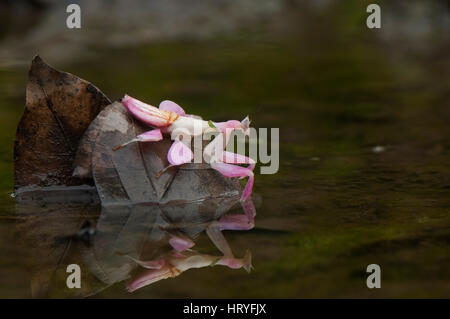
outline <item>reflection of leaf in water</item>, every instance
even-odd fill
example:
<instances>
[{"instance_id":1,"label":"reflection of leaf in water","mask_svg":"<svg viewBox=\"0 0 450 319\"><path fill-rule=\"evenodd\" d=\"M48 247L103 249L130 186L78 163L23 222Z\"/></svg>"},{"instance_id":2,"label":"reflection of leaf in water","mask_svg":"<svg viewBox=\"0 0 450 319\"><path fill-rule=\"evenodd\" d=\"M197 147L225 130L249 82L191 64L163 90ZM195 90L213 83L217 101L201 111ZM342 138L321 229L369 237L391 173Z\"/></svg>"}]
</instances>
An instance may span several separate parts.
<instances>
[{"instance_id":1,"label":"reflection of leaf in water","mask_svg":"<svg viewBox=\"0 0 450 319\"><path fill-rule=\"evenodd\" d=\"M64 204L43 206L39 205L16 205L16 213L19 218L16 227L20 241L24 243L32 254L33 270L33 274L31 282L31 292L32 296L37 298L48 297L52 286L55 275L59 270L64 272L67 265L67 257L71 255L71 251L78 245L73 245L73 235L77 233L86 218L95 217L98 213L95 206L85 205L68 205Z\"/></svg>"},{"instance_id":2,"label":"reflection of leaf in water","mask_svg":"<svg viewBox=\"0 0 450 319\"><path fill-rule=\"evenodd\" d=\"M80 139L91 122L102 109L110 103L109 99L98 89L90 83L71 74L57 71L48 65L37 55L33 60L29 74L29 78L26 91L26 107L17 129L14 154L15 172L15 188L30 185L46 186L59 185L72 185L80 183L72 179L72 165L75 153Z\"/></svg>"}]
</instances>

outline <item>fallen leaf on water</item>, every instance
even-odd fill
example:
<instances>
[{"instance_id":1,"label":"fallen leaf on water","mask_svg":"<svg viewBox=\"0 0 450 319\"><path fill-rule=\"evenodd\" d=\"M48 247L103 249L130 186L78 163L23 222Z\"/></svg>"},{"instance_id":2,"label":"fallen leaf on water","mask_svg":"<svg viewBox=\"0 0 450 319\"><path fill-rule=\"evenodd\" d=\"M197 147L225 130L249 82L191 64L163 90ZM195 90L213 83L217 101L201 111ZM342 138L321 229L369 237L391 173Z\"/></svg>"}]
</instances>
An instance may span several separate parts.
<instances>
[{"instance_id":1,"label":"fallen leaf on water","mask_svg":"<svg viewBox=\"0 0 450 319\"><path fill-rule=\"evenodd\" d=\"M109 99L94 85L71 74L58 71L47 64L37 55L33 60L29 73L29 78L26 90L26 107L17 129L14 151L15 179L15 189L25 186L35 185L40 186L71 185L78 185L83 182L72 178L73 162L78 145L80 139L91 122L104 107L110 103Z\"/></svg>"}]
</instances>

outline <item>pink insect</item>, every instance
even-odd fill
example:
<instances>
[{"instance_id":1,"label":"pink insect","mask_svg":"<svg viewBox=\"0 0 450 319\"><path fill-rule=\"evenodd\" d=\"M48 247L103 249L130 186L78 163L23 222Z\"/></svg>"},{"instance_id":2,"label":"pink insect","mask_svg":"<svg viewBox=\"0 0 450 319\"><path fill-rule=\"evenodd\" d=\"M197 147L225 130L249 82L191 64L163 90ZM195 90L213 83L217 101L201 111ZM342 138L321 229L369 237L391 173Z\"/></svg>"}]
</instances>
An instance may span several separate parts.
<instances>
[{"instance_id":1,"label":"pink insect","mask_svg":"<svg viewBox=\"0 0 450 319\"><path fill-rule=\"evenodd\" d=\"M159 108L147 104L125 94L121 101L131 115L140 121L154 128L151 130L139 135L135 138L114 148L116 150L128 144L135 142L155 142L163 139L162 133L169 134L177 131L182 131L184 135L188 135L192 137L215 131L219 133L203 150L203 158L208 161L212 168L218 171L226 177L237 177L242 178L249 177L241 197L241 201L248 199L252 191L254 180L254 175L253 171L256 164L254 160L246 156L240 154L224 151L233 130L241 130L247 137L250 133L250 122L248 116L241 121L231 120L224 122L219 122L205 121L198 117L186 114L184 110L177 104L171 101L166 100L160 103ZM194 157L192 150L184 143L180 140L176 139L168 151L167 158L170 165L166 168L180 165L191 162ZM242 164L248 164L248 167L238 166ZM217 148L221 150L217 155Z\"/></svg>"}]
</instances>

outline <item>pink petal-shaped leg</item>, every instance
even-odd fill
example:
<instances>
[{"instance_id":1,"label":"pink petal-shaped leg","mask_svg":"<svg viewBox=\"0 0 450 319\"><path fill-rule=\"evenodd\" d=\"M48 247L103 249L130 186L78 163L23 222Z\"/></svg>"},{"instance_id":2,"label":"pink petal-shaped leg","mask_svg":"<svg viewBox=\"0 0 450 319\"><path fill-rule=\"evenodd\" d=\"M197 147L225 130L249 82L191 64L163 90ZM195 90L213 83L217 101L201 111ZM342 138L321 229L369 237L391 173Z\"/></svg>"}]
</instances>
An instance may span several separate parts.
<instances>
[{"instance_id":1,"label":"pink petal-shaped leg","mask_svg":"<svg viewBox=\"0 0 450 319\"><path fill-rule=\"evenodd\" d=\"M256 210L252 200L250 199L240 203L246 215L238 214L229 214L225 215L218 221L220 230L248 230L252 229L255 225L254 219L256 215Z\"/></svg>"},{"instance_id":2,"label":"pink petal-shaped leg","mask_svg":"<svg viewBox=\"0 0 450 319\"><path fill-rule=\"evenodd\" d=\"M250 164L247 168L253 171L256 163L254 160L244 155L239 154L226 151L223 151L222 157L222 161L225 163L232 164Z\"/></svg>"},{"instance_id":3,"label":"pink petal-shaped leg","mask_svg":"<svg viewBox=\"0 0 450 319\"><path fill-rule=\"evenodd\" d=\"M194 155L191 149L182 142L180 141L175 141L170 148L168 152L167 157L168 160L171 165L179 165L190 162L193 158Z\"/></svg>"},{"instance_id":4,"label":"pink petal-shaped leg","mask_svg":"<svg viewBox=\"0 0 450 319\"><path fill-rule=\"evenodd\" d=\"M165 265L165 261L164 259L160 259L152 261L142 261L132 257L128 255L124 255L135 262L144 268L149 269L160 269Z\"/></svg>"},{"instance_id":5,"label":"pink petal-shaped leg","mask_svg":"<svg viewBox=\"0 0 450 319\"><path fill-rule=\"evenodd\" d=\"M158 178L168 169L172 167L184 164L189 162L193 159L194 155L191 149L185 145L185 144L180 141L175 141L172 145L168 152L167 157L167 158L169 162L171 164L164 168L157 174L156 178Z\"/></svg>"},{"instance_id":6,"label":"pink petal-shaped leg","mask_svg":"<svg viewBox=\"0 0 450 319\"><path fill-rule=\"evenodd\" d=\"M129 292L132 292L138 289L151 284L160 280L176 276L176 275L172 270L170 265L166 265L160 269L147 271L135 279L128 283L126 287Z\"/></svg>"},{"instance_id":7,"label":"pink petal-shaped leg","mask_svg":"<svg viewBox=\"0 0 450 319\"><path fill-rule=\"evenodd\" d=\"M163 138L162 134L160 129L155 129L146 132L139 135L135 138L131 140L120 145L114 147L113 150L115 151L131 143L136 142L153 142L162 140Z\"/></svg>"},{"instance_id":8,"label":"pink petal-shaped leg","mask_svg":"<svg viewBox=\"0 0 450 319\"><path fill-rule=\"evenodd\" d=\"M127 109L132 116L146 124L156 127L166 127L173 123L180 116L176 113L171 111L160 109L145 103L129 96L125 95L121 100L121 102Z\"/></svg>"},{"instance_id":9,"label":"pink petal-shaped leg","mask_svg":"<svg viewBox=\"0 0 450 319\"><path fill-rule=\"evenodd\" d=\"M246 215L240 214L230 214L222 217L219 221L219 229L222 230L249 230L253 228L255 226L253 218L249 219L250 218Z\"/></svg>"},{"instance_id":10,"label":"pink petal-shaped leg","mask_svg":"<svg viewBox=\"0 0 450 319\"><path fill-rule=\"evenodd\" d=\"M189 238L177 236L173 236L169 239L169 243L172 247L172 248L178 252L181 252L191 248L196 244L191 240Z\"/></svg>"},{"instance_id":11,"label":"pink petal-shaped leg","mask_svg":"<svg viewBox=\"0 0 450 319\"><path fill-rule=\"evenodd\" d=\"M159 106L159 109L176 113L181 116L185 116L186 115L184 110L179 105L174 102L169 100L164 100L166 101L162 101Z\"/></svg>"},{"instance_id":12,"label":"pink petal-shaped leg","mask_svg":"<svg viewBox=\"0 0 450 319\"><path fill-rule=\"evenodd\" d=\"M160 129L154 129L141 134L136 137L140 142L159 141L163 139L163 137Z\"/></svg>"},{"instance_id":13,"label":"pink petal-shaped leg","mask_svg":"<svg viewBox=\"0 0 450 319\"><path fill-rule=\"evenodd\" d=\"M243 258L238 258L226 256L224 256L215 264L226 266L230 268L235 269L244 268L248 273L253 267L251 261L252 258L251 253L248 249Z\"/></svg>"},{"instance_id":14,"label":"pink petal-shaped leg","mask_svg":"<svg viewBox=\"0 0 450 319\"><path fill-rule=\"evenodd\" d=\"M211 163L211 167L217 170L223 175L227 177L244 177L248 176L249 178L241 197L241 201L248 199L251 194L253 186L254 180L254 175L251 169L244 167L239 166L225 163L219 163Z\"/></svg>"},{"instance_id":15,"label":"pink petal-shaped leg","mask_svg":"<svg viewBox=\"0 0 450 319\"><path fill-rule=\"evenodd\" d=\"M250 199L240 203L241 205L245 213L246 214L228 214L221 217L218 222L217 221L219 230L248 230L252 229L255 225L255 221L254 219L256 215L256 210L252 200Z\"/></svg>"}]
</instances>

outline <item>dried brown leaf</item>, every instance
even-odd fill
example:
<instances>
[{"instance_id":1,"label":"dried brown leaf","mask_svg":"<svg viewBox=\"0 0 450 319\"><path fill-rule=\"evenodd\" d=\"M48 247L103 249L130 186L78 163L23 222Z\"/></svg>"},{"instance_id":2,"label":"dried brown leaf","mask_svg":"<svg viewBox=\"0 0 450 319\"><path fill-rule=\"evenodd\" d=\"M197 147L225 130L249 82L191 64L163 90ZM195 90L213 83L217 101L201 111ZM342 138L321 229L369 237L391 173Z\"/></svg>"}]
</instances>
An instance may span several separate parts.
<instances>
[{"instance_id":1,"label":"dried brown leaf","mask_svg":"<svg viewBox=\"0 0 450 319\"><path fill-rule=\"evenodd\" d=\"M80 185L82 181L72 178L73 162L78 145L80 139L91 122L104 107L110 103L109 99L94 85L71 74L58 71L47 64L37 55L32 62L26 92L26 107L17 129L14 152L15 176L15 188L32 185L43 186L68 185Z\"/></svg>"}]
</instances>

